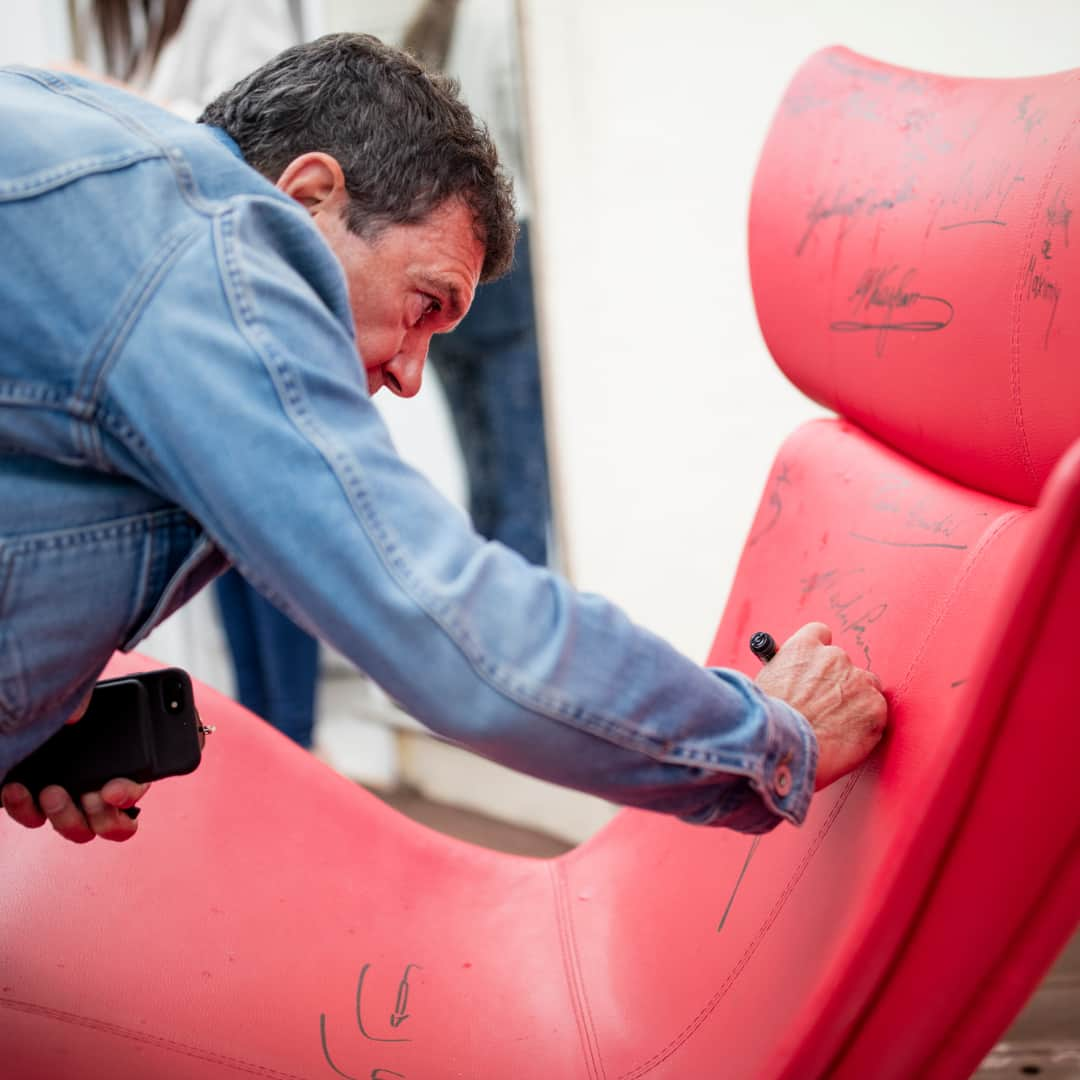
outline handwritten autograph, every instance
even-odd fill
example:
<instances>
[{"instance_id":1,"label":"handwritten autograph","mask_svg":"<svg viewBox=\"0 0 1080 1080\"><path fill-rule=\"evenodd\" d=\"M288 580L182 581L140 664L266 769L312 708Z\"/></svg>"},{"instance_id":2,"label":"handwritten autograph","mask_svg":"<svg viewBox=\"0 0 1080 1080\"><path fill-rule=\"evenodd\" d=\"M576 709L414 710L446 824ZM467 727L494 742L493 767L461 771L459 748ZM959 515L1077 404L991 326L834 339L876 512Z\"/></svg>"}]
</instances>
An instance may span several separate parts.
<instances>
[{"instance_id":1,"label":"handwritten autograph","mask_svg":"<svg viewBox=\"0 0 1080 1080\"><path fill-rule=\"evenodd\" d=\"M922 293L911 287L917 270L911 267L898 278L899 267L894 265L884 268L872 267L863 272L849 298L853 305L852 315L863 317L830 322L830 331L841 333L851 333L869 331L876 333L875 352L878 357L883 355L889 333L898 331L911 332L934 332L947 328L954 316L953 304L944 298ZM913 319L916 307L924 317ZM907 318L896 318L898 313L908 314ZM930 318L930 314L937 314L938 318Z\"/></svg>"},{"instance_id":2,"label":"handwritten autograph","mask_svg":"<svg viewBox=\"0 0 1080 1080\"><path fill-rule=\"evenodd\" d=\"M1062 292L1060 285L1046 274L1037 264L1036 256L1032 255L1025 270L1023 292L1028 298L1042 300L1050 304L1050 312L1044 334L1043 343L1044 350L1048 347L1050 334L1053 327Z\"/></svg>"},{"instance_id":3,"label":"handwritten autograph","mask_svg":"<svg viewBox=\"0 0 1080 1080\"><path fill-rule=\"evenodd\" d=\"M782 462L769 495L768 502L771 515L759 529L748 540L747 546L751 547L755 545L768 533L774 528L783 512L783 504L782 489L791 482L788 472L788 464Z\"/></svg>"},{"instance_id":4,"label":"handwritten autograph","mask_svg":"<svg viewBox=\"0 0 1080 1080\"><path fill-rule=\"evenodd\" d=\"M819 194L807 214L807 227L796 248L795 255L800 256L821 222L834 217L844 218L848 222L860 216L871 216L894 208L915 198L914 179L909 177L893 195L880 195L874 187L850 196L845 185L840 185L829 199ZM845 225L841 235L849 226Z\"/></svg>"},{"instance_id":5,"label":"handwritten autograph","mask_svg":"<svg viewBox=\"0 0 1080 1080\"><path fill-rule=\"evenodd\" d=\"M1027 93L1017 104L1017 110L1013 123L1022 123L1027 136L1030 136L1035 128L1041 126L1046 117L1046 111L1041 107L1031 107L1036 95Z\"/></svg>"},{"instance_id":6,"label":"handwritten autograph","mask_svg":"<svg viewBox=\"0 0 1080 1080\"><path fill-rule=\"evenodd\" d=\"M966 162L960 173L936 202L926 228L927 237L935 225L941 232L971 226L990 225L1000 227L1008 226L1004 216L1006 202L1018 184L1026 181L1018 163L1004 157L983 161L971 159ZM944 211L945 222L938 225L938 219Z\"/></svg>"},{"instance_id":7,"label":"handwritten autograph","mask_svg":"<svg viewBox=\"0 0 1080 1080\"><path fill-rule=\"evenodd\" d=\"M1069 248L1069 228L1072 215L1072 210L1066 201L1063 185L1059 185L1054 197L1046 209L1047 227L1047 238L1043 246L1043 254L1046 259L1051 258L1051 244L1055 230L1062 230L1064 247Z\"/></svg>"},{"instance_id":8,"label":"handwritten autograph","mask_svg":"<svg viewBox=\"0 0 1080 1080\"><path fill-rule=\"evenodd\" d=\"M801 580L802 593L806 595L817 592L823 595L841 633L852 633L855 644L865 658L867 670L873 670L871 651L866 636L870 626L882 618L888 610L888 602L876 602L868 595L872 588L864 592L859 590L858 576L866 572L861 568L841 570L835 568L811 574ZM848 594L851 589L855 590L854 595Z\"/></svg>"},{"instance_id":9,"label":"handwritten autograph","mask_svg":"<svg viewBox=\"0 0 1080 1080\"><path fill-rule=\"evenodd\" d=\"M420 966L410 963L406 967L399 986L394 1012L390 1017L391 1027L397 1028L411 1015L407 1012L408 994L409 989L408 978L411 970Z\"/></svg>"},{"instance_id":10,"label":"handwritten autograph","mask_svg":"<svg viewBox=\"0 0 1080 1080\"><path fill-rule=\"evenodd\" d=\"M400 1043L412 1041L409 1037L402 1036L394 1037L377 1036L368 1031L364 1021L362 1002L365 979L371 967L371 963L365 963L362 967L358 978L355 1005L356 1024L361 1034L368 1041L382 1043ZM408 962L399 983L393 1011L390 1015L390 1027L396 1029L410 1018L408 1006L410 971L422 970L418 964ZM357 1080L337 1066L330 1052L327 1033L327 1017L324 1012L320 1017L320 1040L325 1061L334 1072L346 1080ZM385 1068L374 1068L369 1075L371 1080L405 1080L405 1075Z\"/></svg>"}]
</instances>

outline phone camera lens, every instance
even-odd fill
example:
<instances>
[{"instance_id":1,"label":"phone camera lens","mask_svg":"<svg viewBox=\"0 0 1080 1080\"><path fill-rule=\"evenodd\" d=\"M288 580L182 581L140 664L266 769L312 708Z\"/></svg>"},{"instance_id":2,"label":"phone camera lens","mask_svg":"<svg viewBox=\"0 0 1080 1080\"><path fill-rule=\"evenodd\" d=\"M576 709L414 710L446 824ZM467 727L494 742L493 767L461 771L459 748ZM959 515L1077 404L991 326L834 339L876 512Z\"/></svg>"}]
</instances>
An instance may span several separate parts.
<instances>
[{"instance_id":1,"label":"phone camera lens","mask_svg":"<svg viewBox=\"0 0 1080 1080\"><path fill-rule=\"evenodd\" d=\"M183 711L185 700L184 684L179 678L168 678L163 681L163 693L164 705L166 712L173 714Z\"/></svg>"}]
</instances>

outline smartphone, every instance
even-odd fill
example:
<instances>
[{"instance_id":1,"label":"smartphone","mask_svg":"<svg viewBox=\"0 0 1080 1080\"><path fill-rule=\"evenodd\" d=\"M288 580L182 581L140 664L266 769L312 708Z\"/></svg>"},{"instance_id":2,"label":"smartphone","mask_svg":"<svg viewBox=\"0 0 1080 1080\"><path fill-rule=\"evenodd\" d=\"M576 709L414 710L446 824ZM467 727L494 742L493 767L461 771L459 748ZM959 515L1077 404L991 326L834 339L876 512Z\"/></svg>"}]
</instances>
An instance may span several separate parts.
<instances>
[{"instance_id":1,"label":"smartphone","mask_svg":"<svg viewBox=\"0 0 1080 1080\"><path fill-rule=\"evenodd\" d=\"M190 773L200 764L205 731L196 713L190 677L180 668L171 668L100 681L95 687L85 714L77 722L65 725L45 743L9 771L2 783L23 783L36 799L43 788L55 784L64 788L73 797L101 789L109 780L121 778L144 782Z\"/></svg>"}]
</instances>

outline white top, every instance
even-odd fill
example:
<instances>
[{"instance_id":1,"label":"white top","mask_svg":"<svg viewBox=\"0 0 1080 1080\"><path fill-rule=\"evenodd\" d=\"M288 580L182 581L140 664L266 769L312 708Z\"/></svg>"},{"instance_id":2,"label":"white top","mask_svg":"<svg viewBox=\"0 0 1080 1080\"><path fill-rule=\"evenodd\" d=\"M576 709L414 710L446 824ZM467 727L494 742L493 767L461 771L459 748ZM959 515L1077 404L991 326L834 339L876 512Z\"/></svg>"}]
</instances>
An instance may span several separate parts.
<instances>
[{"instance_id":1,"label":"white top","mask_svg":"<svg viewBox=\"0 0 1080 1080\"><path fill-rule=\"evenodd\" d=\"M138 70L129 82L132 88L189 120L195 120L207 103L287 47L301 40L289 0L191 0L179 30L163 49L153 71ZM87 50L86 63L91 69L104 73L105 57L101 36L92 23L89 0L79 0L76 5L76 19ZM135 26L135 35L145 34L145 27Z\"/></svg>"},{"instance_id":2,"label":"white top","mask_svg":"<svg viewBox=\"0 0 1080 1080\"><path fill-rule=\"evenodd\" d=\"M515 0L460 0L444 70L460 82L464 99L476 116L487 124L502 162L514 181L518 219L528 219L531 206L527 161L525 149L518 25Z\"/></svg>"}]
</instances>

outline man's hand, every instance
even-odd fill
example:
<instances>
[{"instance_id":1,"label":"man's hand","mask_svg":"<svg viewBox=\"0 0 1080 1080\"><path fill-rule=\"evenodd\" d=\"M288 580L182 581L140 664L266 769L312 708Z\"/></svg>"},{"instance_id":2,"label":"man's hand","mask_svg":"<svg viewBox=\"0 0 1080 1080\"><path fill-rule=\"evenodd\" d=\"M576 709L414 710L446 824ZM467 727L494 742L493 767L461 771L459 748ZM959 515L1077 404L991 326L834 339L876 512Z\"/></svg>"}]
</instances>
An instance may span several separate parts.
<instances>
[{"instance_id":1,"label":"man's hand","mask_svg":"<svg viewBox=\"0 0 1080 1080\"><path fill-rule=\"evenodd\" d=\"M24 785L16 783L5 785L0 791L3 807L13 820L27 828L39 828L48 821L61 836L75 843L85 843L99 836L106 840L121 841L129 839L137 830L137 821L121 812L136 805L149 788L150 784L141 784L125 779L115 779L107 783L101 791L83 794L78 805L63 788L54 785L42 789L37 805L30 792ZM89 704L89 692L66 723L75 723L83 716Z\"/></svg>"},{"instance_id":2,"label":"man's hand","mask_svg":"<svg viewBox=\"0 0 1080 1080\"><path fill-rule=\"evenodd\" d=\"M819 747L815 788L819 790L857 767L874 749L885 729L887 708L878 676L854 665L843 650L831 644L831 630L823 623L811 623L802 627L784 643L770 662L763 667L755 682L765 693L783 700L801 712L814 729Z\"/></svg>"},{"instance_id":3,"label":"man's hand","mask_svg":"<svg viewBox=\"0 0 1080 1080\"><path fill-rule=\"evenodd\" d=\"M129 839L137 830L138 824L121 811L134 806L149 788L150 784L140 784L124 779L116 779L108 782L100 792L87 793L81 796L80 804L76 804L64 789L54 785L42 789L36 806L29 790L21 784L7 784L0 792L4 808L13 820L28 828L39 828L48 821L61 836L75 843L85 843L99 836L105 840L121 841Z\"/></svg>"}]
</instances>

